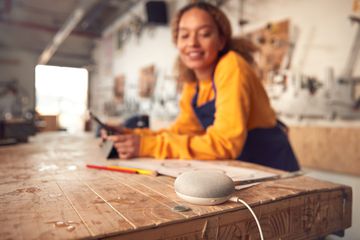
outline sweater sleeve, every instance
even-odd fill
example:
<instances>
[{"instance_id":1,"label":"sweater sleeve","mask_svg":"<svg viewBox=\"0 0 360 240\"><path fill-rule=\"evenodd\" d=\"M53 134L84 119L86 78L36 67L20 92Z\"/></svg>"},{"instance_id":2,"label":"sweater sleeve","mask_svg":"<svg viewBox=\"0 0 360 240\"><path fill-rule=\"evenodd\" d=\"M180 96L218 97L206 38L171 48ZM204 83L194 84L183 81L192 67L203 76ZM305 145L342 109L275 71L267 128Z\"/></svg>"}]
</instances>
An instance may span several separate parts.
<instances>
[{"instance_id":1,"label":"sweater sleeve","mask_svg":"<svg viewBox=\"0 0 360 240\"><path fill-rule=\"evenodd\" d=\"M246 127L250 109L250 96L249 77L253 77L250 67L240 58L235 53L231 53L220 60L216 68L214 77L217 92L216 95L216 110L214 123L206 129L205 133L196 135L188 134L182 134L178 131L168 132L164 132L150 136L143 136L141 140L140 155L148 157L163 158L200 159L204 160L219 159L235 159L240 153L243 147L246 137L247 132Z\"/></svg>"}]
</instances>

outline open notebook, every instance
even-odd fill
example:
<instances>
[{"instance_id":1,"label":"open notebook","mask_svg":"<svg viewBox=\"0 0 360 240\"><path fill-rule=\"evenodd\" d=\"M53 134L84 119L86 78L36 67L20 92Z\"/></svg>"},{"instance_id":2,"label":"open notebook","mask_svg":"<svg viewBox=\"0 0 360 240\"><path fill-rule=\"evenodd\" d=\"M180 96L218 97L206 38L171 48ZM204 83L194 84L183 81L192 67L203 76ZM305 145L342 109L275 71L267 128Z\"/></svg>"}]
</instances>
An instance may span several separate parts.
<instances>
[{"instance_id":1,"label":"open notebook","mask_svg":"<svg viewBox=\"0 0 360 240\"><path fill-rule=\"evenodd\" d=\"M196 170L213 170L220 171L224 173L230 177L236 182L248 182L259 181L267 179L277 178L280 175L259 170L248 168L237 167L231 166L226 165L226 162L222 163L214 163L196 160L156 160L152 159L150 160L130 160L126 161L122 160L117 161L112 164L117 166L137 168L151 170L155 171L159 174L176 177L182 173L187 171Z\"/></svg>"}]
</instances>

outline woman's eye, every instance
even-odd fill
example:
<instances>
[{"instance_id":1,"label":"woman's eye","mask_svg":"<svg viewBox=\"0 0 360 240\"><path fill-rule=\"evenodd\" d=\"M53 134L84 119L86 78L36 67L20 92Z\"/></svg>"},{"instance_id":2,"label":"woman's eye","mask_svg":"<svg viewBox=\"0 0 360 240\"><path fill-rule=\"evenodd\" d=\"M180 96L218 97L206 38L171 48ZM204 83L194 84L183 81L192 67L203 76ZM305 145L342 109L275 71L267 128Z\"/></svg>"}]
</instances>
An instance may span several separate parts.
<instances>
[{"instance_id":1,"label":"woman's eye","mask_svg":"<svg viewBox=\"0 0 360 240\"><path fill-rule=\"evenodd\" d=\"M187 34L181 34L183 35L179 35L180 40L181 39L185 39L188 38L189 35Z\"/></svg>"},{"instance_id":2,"label":"woman's eye","mask_svg":"<svg viewBox=\"0 0 360 240\"><path fill-rule=\"evenodd\" d=\"M210 37L211 36L211 32L202 32L201 31L200 36L205 37Z\"/></svg>"}]
</instances>

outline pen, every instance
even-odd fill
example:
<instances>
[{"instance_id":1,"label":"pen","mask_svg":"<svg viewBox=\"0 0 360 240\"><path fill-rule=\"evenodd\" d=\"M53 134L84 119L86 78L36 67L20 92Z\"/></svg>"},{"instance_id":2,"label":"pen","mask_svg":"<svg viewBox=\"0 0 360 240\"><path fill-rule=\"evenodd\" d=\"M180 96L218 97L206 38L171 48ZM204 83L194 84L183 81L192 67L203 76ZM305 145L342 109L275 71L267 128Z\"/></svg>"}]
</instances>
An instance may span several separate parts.
<instances>
[{"instance_id":1,"label":"pen","mask_svg":"<svg viewBox=\"0 0 360 240\"><path fill-rule=\"evenodd\" d=\"M142 169L125 167L117 166L103 166L95 165L87 164L89 165L85 165L89 168L99 169L103 170L116 171L133 174L139 174L155 176L157 175L157 172L155 171Z\"/></svg>"},{"instance_id":2,"label":"pen","mask_svg":"<svg viewBox=\"0 0 360 240\"><path fill-rule=\"evenodd\" d=\"M136 168L127 167L119 166L108 166L111 168L119 169L128 170L135 171L139 174L148 175L156 176L157 174L157 172L152 170L148 170Z\"/></svg>"},{"instance_id":3,"label":"pen","mask_svg":"<svg viewBox=\"0 0 360 240\"><path fill-rule=\"evenodd\" d=\"M113 168L105 166L92 165L88 164L87 163L86 167L96 169L106 170L113 171L123 172L125 173L136 174L138 173L134 170L126 169Z\"/></svg>"}]
</instances>

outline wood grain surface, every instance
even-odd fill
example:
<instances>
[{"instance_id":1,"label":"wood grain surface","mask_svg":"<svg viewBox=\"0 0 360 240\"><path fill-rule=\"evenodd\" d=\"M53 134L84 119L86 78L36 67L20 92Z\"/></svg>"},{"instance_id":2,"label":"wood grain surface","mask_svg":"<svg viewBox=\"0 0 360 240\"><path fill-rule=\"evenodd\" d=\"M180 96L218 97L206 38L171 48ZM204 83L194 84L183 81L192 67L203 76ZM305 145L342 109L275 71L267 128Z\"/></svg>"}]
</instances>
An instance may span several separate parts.
<instances>
[{"instance_id":1,"label":"wood grain surface","mask_svg":"<svg viewBox=\"0 0 360 240\"><path fill-rule=\"evenodd\" d=\"M66 133L42 133L31 139L29 143L0 147L0 239L72 239L87 238L136 239L259 239L259 234L254 220L249 212L242 204L230 202L215 206L200 206L187 203L176 196L173 187L174 179L166 176L149 176L106 171L86 168L86 164L110 165L109 161L103 157L98 146L99 141L88 135L70 135ZM340 233L351 225L352 192L350 187L322 181L303 176L293 178L264 182L253 187L236 192L235 195L246 201L254 209L263 229L265 239L315 239L335 232ZM268 168L238 161L223 161L215 163L279 172ZM174 212L174 207L179 205L187 206L191 210L184 212Z\"/></svg>"}]
</instances>

